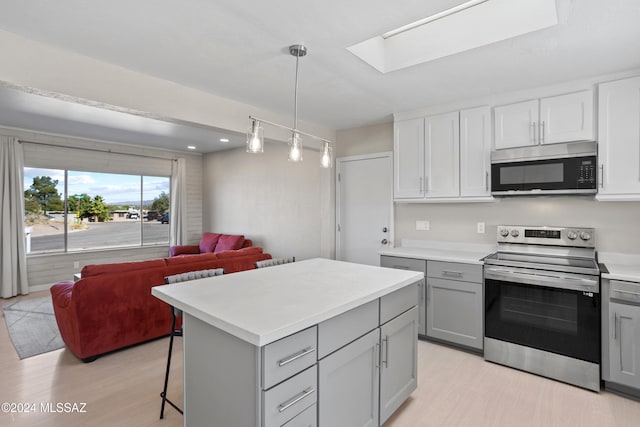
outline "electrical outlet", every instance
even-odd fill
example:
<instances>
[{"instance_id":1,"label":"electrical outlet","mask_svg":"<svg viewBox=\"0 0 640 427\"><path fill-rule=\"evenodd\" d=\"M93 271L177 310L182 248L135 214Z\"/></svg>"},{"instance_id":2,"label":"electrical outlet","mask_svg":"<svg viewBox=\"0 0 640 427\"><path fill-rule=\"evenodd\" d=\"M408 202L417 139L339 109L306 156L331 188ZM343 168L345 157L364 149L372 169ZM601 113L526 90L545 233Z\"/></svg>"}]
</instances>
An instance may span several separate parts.
<instances>
[{"instance_id":1,"label":"electrical outlet","mask_svg":"<svg viewBox=\"0 0 640 427\"><path fill-rule=\"evenodd\" d=\"M430 222L427 220L423 220L425 221L416 221L416 230L425 231L429 231L430 229Z\"/></svg>"},{"instance_id":2,"label":"electrical outlet","mask_svg":"<svg viewBox=\"0 0 640 427\"><path fill-rule=\"evenodd\" d=\"M79 267L79 262L77 261L76 260L73 264L73 268L76 269L80 268Z\"/></svg>"},{"instance_id":3,"label":"electrical outlet","mask_svg":"<svg viewBox=\"0 0 640 427\"><path fill-rule=\"evenodd\" d=\"M486 233L485 232L485 223L483 222L478 222L477 225L477 233L482 234Z\"/></svg>"}]
</instances>

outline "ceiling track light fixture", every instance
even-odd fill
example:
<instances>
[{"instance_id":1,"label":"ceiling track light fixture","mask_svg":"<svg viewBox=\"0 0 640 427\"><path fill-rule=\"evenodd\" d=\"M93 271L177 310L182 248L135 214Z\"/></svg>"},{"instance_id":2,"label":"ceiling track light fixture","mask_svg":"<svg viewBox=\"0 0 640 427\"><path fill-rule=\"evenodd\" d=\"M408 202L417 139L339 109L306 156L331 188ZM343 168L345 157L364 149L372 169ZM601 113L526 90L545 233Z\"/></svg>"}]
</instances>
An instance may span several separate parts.
<instances>
[{"instance_id":1,"label":"ceiling track light fixture","mask_svg":"<svg viewBox=\"0 0 640 427\"><path fill-rule=\"evenodd\" d=\"M298 130L297 104L299 59L307 54L307 48L303 45L291 45L289 48L289 53L296 58L295 86L294 95L294 123L293 128L251 116L248 117L252 121L247 134L246 151L250 153L262 153L264 150L263 124L279 127L290 131L288 160L294 162L299 162L303 160L302 151L302 135L318 140L323 142L321 161L321 168L332 168L332 152L331 141Z\"/></svg>"}]
</instances>

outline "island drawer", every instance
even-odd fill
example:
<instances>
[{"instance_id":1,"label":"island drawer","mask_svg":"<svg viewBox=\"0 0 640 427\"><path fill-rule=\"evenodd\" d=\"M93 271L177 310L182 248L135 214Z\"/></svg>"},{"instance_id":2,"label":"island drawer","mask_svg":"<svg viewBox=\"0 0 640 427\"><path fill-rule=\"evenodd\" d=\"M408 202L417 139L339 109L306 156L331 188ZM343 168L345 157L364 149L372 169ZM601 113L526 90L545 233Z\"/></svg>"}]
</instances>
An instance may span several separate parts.
<instances>
[{"instance_id":1,"label":"island drawer","mask_svg":"<svg viewBox=\"0 0 640 427\"><path fill-rule=\"evenodd\" d=\"M426 276L427 268L427 261L422 259L417 259L400 257L388 256L384 255L380 257L380 266L384 267L407 270L414 271L418 271L423 272Z\"/></svg>"},{"instance_id":2,"label":"island drawer","mask_svg":"<svg viewBox=\"0 0 640 427\"><path fill-rule=\"evenodd\" d=\"M317 406L318 405L314 404L297 415L292 419L283 424L282 427L317 427Z\"/></svg>"},{"instance_id":3,"label":"island drawer","mask_svg":"<svg viewBox=\"0 0 640 427\"><path fill-rule=\"evenodd\" d=\"M277 427L281 426L317 402L317 364L302 372L286 381L267 391L263 391L263 415L264 427Z\"/></svg>"},{"instance_id":4,"label":"island drawer","mask_svg":"<svg viewBox=\"0 0 640 427\"><path fill-rule=\"evenodd\" d=\"M428 277L462 281L469 282L482 283L483 279L483 272L482 265L459 263L435 261L427 261L427 275Z\"/></svg>"},{"instance_id":5,"label":"island drawer","mask_svg":"<svg viewBox=\"0 0 640 427\"><path fill-rule=\"evenodd\" d=\"M262 388L267 389L279 383L316 363L317 359L317 326L313 326L269 344L262 348Z\"/></svg>"},{"instance_id":6,"label":"island drawer","mask_svg":"<svg viewBox=\"0 0 640 427\"><path fill-rule=\"evenodd\" d=\"M395 291L380 298L380 326L413 307L414 306L418 305L418 287L420 283L424 283L424 279Z\"/></svg>"},{"instance_id":7,"label":"island drawer","mask_svg":"<svg viewBox=\"0 0 640 427\"><path fill-rule=\"evenodd\" d=\"M327 320L318 325L318 359L322 358L364 335L379 326L379 313L378 300L374 300L370 302Z\"/></svg>"}]
</instances>

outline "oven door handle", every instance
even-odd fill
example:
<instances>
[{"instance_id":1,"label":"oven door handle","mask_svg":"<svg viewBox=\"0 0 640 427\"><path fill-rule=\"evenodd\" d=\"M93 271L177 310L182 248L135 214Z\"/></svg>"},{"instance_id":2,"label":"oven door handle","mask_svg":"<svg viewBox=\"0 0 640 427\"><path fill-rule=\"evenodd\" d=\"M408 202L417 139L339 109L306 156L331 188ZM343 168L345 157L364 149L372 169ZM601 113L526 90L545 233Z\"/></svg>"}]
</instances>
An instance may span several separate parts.
<instances>
[{"instance_id":1,"label":"oven door handle","mask_svg":"<svg viewBox=\"0 0 640 427\"><path fill-rule=\"evenodd\" d=\"M599 279L582 278L548 272L543 274L530 272L526 272L503 268L485 266L485 279L489 279L498 281L519 283L546 287L596 293L599 293Z\"/></svg>"}]
</instances>

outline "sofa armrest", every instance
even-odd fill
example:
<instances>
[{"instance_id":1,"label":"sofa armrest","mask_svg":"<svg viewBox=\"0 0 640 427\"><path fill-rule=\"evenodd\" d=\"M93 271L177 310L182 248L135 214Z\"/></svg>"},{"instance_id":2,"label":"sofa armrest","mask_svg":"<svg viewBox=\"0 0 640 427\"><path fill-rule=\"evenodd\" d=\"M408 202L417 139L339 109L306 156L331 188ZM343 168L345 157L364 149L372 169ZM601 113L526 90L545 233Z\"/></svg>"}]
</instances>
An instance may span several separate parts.
<instances>
[{"instance_id":1,"label":"sofa armrest","mask_svg":"<svg viewBox=\"0 0 640 427\"><path fill-rule=\"evenodd\" d=\"M56 305L59 307L67 307L71 301L74 282L66 281L62 281L64 282L59 282L50 287L50 291L54 305Z\"/></svg>"},{"instance_id":2,"label":"sofa armrest","mask_svg":"<svg viewBox=\"0 0 640 427\"><path fill-rule=\"evenodd\" d=\"M171 246L169 256L172 257L180 255L191 254L199 254L200 250L199 245L178 245L176 246Z\"/></svg>"}]
</instances>

